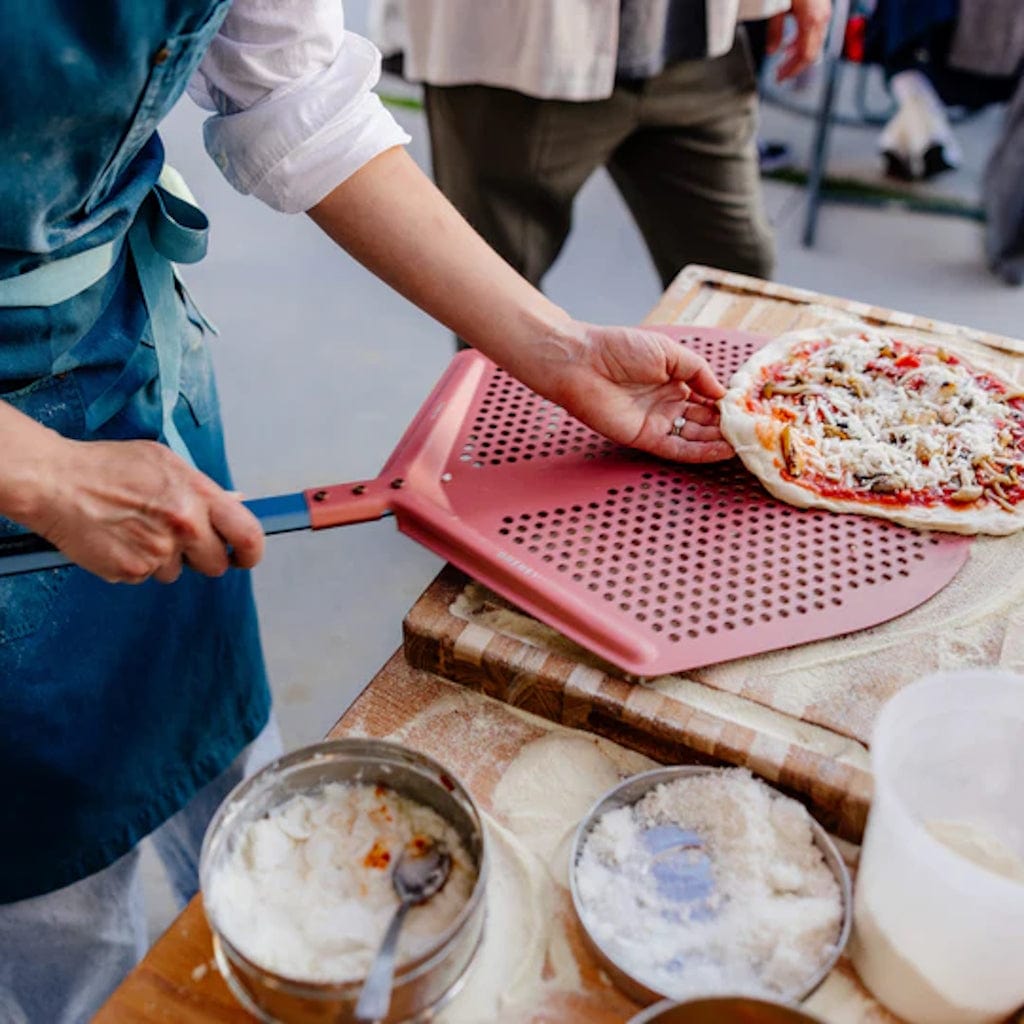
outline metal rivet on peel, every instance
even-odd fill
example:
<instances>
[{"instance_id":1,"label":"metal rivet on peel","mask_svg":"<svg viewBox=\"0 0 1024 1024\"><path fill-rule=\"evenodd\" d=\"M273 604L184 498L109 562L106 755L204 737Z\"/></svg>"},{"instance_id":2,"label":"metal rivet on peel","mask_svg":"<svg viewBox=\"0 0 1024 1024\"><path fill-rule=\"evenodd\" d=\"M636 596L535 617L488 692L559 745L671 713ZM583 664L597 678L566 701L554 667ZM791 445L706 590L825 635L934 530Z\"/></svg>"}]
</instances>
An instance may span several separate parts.
<instances>
[{"instance_id":1,"label":"metal rivet on peel","mask_svg":"<svg viewBox=\"0 0 1024 1024\"><path fill-rule=\"evenodd\" d=\"M315 501L320 502L324 501L327 497L328 493L326 490L319 490L314 493L313 497Z\"/></svg>"},{"instance_id":2,"label":"metal rivet on peel","mask_svg":"<svg viewBox=\"0 0 1024 1024\"><path fill-rule=\"evenodd\" d=\"M441 475L441 481L446 483L451 481L453 478L451 472L447 472Z\"/></svg>"},{"instance_id":3,"label":"metal rivet on peel","mask_svg":"<svg viewBox=\"0 0 1024 1024\"><path fill-rule=\"evenodd\" d=\"M358 484L352 488L352 494L357 495L362 495L366 490L366 485L362 484Z\"/></svg>"},{"instance_id":4,"label":"metal rivet on peel","mask_svg":"<svg viewBox=\"0 0 1024 1024\"><path fill-rule=\"evenodd\" d=\"M396 478L390 482L390 487L394 489L401 489L405 484L404 478Z\"/></svg>"}]
</instances>

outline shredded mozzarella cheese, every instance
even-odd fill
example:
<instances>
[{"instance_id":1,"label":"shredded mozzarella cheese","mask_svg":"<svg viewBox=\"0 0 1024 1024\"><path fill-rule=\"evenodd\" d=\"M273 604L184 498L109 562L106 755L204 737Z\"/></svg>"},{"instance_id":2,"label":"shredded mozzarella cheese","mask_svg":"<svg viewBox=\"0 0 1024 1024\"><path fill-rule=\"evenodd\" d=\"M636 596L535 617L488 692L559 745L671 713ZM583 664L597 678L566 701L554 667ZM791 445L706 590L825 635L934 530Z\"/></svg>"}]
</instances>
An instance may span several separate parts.
<instances>
[{"instance_id":1,"label":"shredded mozzarella cheese","mask_svg":"<svg viewBox=\"0 0 1024 1024\"><path fill-rule=\"evenodd\" d=\"M779 374L779 363L764 369L760 400L784 420L797 407L801 413L782 443L787 466L795 477L809 472L849 489L885 493L910 491L944 497L953 492L963 500L977 487L991 486L993 480L1006 475L1005 463L1014 466L1003 483L1016 487L1016 462L1024 472L1024 414L1006 401L1005 394L984 385L987 378L939 350L913 347L875 335L847 335L796 349Z\"/></svg>"}]
</instances>

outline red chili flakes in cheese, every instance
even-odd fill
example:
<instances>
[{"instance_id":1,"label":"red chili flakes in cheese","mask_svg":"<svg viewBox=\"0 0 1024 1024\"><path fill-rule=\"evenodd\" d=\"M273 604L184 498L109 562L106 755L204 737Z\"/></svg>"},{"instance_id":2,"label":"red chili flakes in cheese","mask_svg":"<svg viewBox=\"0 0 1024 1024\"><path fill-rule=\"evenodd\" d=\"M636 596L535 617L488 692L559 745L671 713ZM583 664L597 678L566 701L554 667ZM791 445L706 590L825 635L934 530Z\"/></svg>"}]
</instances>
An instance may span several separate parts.
<instances>
[{"instance_id":1,"label":"red chili flakes in cheese","mask_svg":"<svg viewBox=\"0 0 1024 1024\"><path fill-rule=\"evenodd\" d=\"M384 870L390 862L391 855L385 844L378 840L376 840L363 861L365 867Z\"/></svg>"}]
</instances>

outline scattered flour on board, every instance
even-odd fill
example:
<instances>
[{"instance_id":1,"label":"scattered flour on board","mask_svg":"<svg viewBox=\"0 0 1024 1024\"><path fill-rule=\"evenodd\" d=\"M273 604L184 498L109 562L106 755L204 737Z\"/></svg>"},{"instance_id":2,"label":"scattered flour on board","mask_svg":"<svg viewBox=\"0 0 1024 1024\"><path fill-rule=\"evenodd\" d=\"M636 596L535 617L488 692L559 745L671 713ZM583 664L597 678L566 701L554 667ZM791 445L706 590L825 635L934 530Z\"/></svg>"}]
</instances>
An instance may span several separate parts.
<instances>
[{"instance_id":1,"label":"scattered flour on board","mask_svg":"<svg viewBox=\"0 0 1024 1024\"><path fill-rule=\"evenodd\" d=\"M799 1008L804 1011L829 1024L889 1024L899 1024L898 1020L880 1007L855 979L848 974L834 970L823 983Z\"/></svg>"},{"instance_id":2,"label":"scattered flour on board","mask_svg":"<svg viewBox=\"0 0 1024 1024\"><path fill-rule=\"evenodd\" d=\"M579 988L579 977L575 962L556 971L553 978L544 980L545 958L550 956L556 933L551 911L554 900L554 884L543 863L512 833L485 813L484 818L490 859L490 873L486 893L487 910L483 943L470 966L463 986L455 998L438 1017L438 1024L477 1024L518 1018L534 1001L545 985L560 988Z\"/></svg>"},{"instance_id":3,"label":"scattered flour on board","mask_svg":"<svg viewBox=\"0 0 1024 1024\"><path fill-rule=\"evenodd\" d=\"M834 951L841 927L843 910L838 883L815 844L807 811L797 801L778 795L742 768L674 780L657 786L635 804L604 813L589 833L577 867L577 881L587 927L611 957L648 986L674 998L726 992L768 996L798 993ZM646 839L651 829L674 825L695 831L710 863L710 894L694 902L667 887L655 867L656 854Z\"/></svg>"},{"instance_id":4,"label":"scattered flour on board","mask_svg":"<svg viewBox=\"0 0 1024 1024\"><path fill-rule=\"evenodd\" d=\"M1024 594L1024 533L1009 537L980 537L973 539L968 562L950 583L922 604L888 622L844 636L757 655L756 666L749 658L701 669L700 680L708 685L759 700L770 697L773 708L797 717L830 704L845 708L844 701L869 681L880 688L872 698L861 701L863 722L850 717L841 724L866 740L877 706L904 684L932 671L975 664L1024 669L1024 653L1012 646L1012 620Z\"/></svg>"},{"instance_id":5,"label":"scattered flour on board","mask_svg":"<svg viewBox=\"0 0 1024 1024\"><path fill-rule=\"evenodd\" d=\"M574 833L580 821L601 795L620 781L622 772L606 751L614 745L585 736L553 732L525 745L503 774L493 793L493 810L522 841L526 847L542 859L559 885L568 887L570 850ZM633 763L625 772L639 772L655 765L647 759L633 754Z\"/></svg>"}]
</instances>

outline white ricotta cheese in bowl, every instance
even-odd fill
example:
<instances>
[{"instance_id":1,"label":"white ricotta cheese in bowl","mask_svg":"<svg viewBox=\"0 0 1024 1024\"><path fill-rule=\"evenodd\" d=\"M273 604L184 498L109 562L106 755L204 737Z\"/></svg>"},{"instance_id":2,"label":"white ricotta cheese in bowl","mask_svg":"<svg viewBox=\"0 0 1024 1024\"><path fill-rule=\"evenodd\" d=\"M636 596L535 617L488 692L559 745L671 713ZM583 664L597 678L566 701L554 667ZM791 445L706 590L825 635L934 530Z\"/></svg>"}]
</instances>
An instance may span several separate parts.
<instances>
[{"instance_id":1,"label":"white ricotta cheese in bowl","mask_svg":"<svg viewBox=\"0 0 1024 1024\"><path fill-rule=\"evenodd\" d=\"M353 783L328 783L318 793L294 795L261 818L243 824L231 849L212 874L204 897L225 938L256 964L277 974L305 981L339 983L364 977L374 958L386 928L399 903L390 875L402 850L430 840L442 842L452 857L451 873L441 892L408 913L400 938L398 964L426 953L454 922L469 899L476 879L475 867L456 830L436 812L384 786Z\"/></svg>"}]
</instances>

